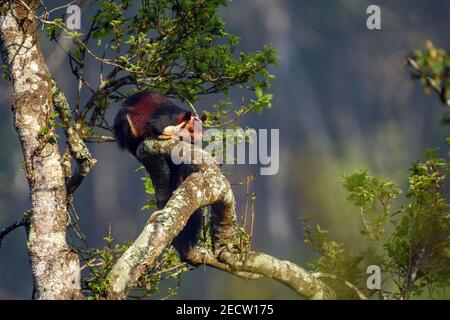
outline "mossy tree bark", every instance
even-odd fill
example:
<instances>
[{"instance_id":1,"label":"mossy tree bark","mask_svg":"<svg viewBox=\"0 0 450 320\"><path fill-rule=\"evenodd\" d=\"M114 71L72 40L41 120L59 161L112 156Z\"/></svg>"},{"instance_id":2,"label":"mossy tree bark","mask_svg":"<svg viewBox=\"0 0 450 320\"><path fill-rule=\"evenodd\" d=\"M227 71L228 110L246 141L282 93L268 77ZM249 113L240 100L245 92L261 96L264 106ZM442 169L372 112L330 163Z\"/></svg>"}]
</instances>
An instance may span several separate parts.
<instances>
[{"instance_id":1,"label":"mossy tree bark","mask_svg":"<svg viewBox=\"0 0 450 320\"><path fill-rule=\"evenodd\" d=\"M78 255L70 249L66 241L67 214L66 201L67 192L61 159L55 137L55 131L50 122L53 113L51 76L39 48L33 12L28 9L35 6L34 1L24 1L0 1L0 41L3 59L11 79L13 100L12 111L14 115L15 125L21 144L24 157L24 166L30 190L31 200L31 212L27 228L27 244L34 284L33 299L71 299L82 298L80 287L80 272Z\"/></svg>"},{"instance_id":2,"label":"mossy tree bark","mask_svg":"<svg viewBox=\"0 0 450 320\"><path fill-rule=\"evenodd\" d=\"M234 196L230 185L213 158L205 151L178 141L164 141L146 140L138 149L138 158L145 166L155 184L155 190L159 210L153 213L140 235L118 261L109 275L110 284L109 299L125 299L143 273L151 267L159 255L183 229L191 215L199 208L209 205L212 207L212 219L213 253L206 248L194 247L187 257L192 264L206 264L246 279L255 279L262 276L276 280L286 285L303 297L311 299L335 299L335 293L313 273L308 272L291 262L279 260L266 254L252 251L246 252L244 258L242 252L236 252L237 229ZM173 154L174 148L178 148L176 154L184 159L198 159L186 165L189 176L170 197L167 188L168 167L164 164ZM186 146L180 148L181 143Z\"/></svg>"}]
</instances>

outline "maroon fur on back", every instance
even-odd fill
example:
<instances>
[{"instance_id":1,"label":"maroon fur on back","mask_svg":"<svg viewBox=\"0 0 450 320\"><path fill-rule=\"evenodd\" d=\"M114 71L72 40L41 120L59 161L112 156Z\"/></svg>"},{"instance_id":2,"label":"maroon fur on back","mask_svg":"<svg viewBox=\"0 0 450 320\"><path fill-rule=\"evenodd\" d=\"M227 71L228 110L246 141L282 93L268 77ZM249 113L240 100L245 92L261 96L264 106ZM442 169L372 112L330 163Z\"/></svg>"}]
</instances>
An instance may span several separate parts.
<instances>
[{"instance_id":1,"label":"maroon fur on back","mask_svg":"<svg viewBox=\"0 0 450 320\"><path fill-rule=\"evenodd\" d=\"M131 119L131 120L136 131L136 137L144 136L146 127L149 121L153 116L153 115L158 108L165 103L170 103L170 100L166 97L163 96L156 93L142 93L131 99L127 103L128 111L127 113Z\"/></svg>"}]
</instances>

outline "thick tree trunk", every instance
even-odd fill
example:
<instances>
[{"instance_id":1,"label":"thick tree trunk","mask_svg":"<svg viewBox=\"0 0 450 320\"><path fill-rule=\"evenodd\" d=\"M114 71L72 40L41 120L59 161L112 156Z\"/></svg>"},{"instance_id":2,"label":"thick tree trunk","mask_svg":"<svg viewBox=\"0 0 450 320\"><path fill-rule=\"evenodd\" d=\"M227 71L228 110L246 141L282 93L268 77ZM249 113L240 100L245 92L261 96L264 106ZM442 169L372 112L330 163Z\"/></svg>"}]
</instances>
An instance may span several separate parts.
<instances>
[{"instance_id":1,"label":"thick tree trunk","mask_svg":"<svg viewBox=\"0 0 450 320\"><path fill-rule=\"evenodd\" d=\"M15 119L15 126L21 142L27 179L29 184L32 204L27 245L34 283L34 299L67 299L82 298L80 287L80 268L77 254L68 247L66 240L67 214L66 201L66 188L61 159L57 143L53 140L54 131L49 120L53 115L51 76L38 45L34 20L34 13L28 9L34 7L33 1L8 1L0 0L0 39L3 59L8 68L12 83L13 104L12 109Z\"/></svg>"}]
</instances>

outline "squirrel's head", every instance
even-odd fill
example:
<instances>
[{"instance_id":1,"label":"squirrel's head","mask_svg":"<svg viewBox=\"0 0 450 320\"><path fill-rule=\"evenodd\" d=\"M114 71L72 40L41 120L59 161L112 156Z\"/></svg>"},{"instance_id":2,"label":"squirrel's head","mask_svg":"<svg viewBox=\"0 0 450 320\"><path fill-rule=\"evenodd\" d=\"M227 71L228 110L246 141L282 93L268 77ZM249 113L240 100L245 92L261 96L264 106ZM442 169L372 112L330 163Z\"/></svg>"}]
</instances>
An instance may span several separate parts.
<instances>
[{"instance_id":1,"label":"squirrel's head","mask_svg":"<svg viewBox=\"0 0 450 320\"><path fill-rule=\"evenodd\" d=\"M204 134L204 127L203 123L207 118L206 114L201 116L202 117L194 116L190 111L186 111L180 115L178 124L174 126L167 127L164 131L172 136L172 138L178 139L181 137L184 141L193 143L197 143L201 142Z\"/></svg>"}]
</instances>

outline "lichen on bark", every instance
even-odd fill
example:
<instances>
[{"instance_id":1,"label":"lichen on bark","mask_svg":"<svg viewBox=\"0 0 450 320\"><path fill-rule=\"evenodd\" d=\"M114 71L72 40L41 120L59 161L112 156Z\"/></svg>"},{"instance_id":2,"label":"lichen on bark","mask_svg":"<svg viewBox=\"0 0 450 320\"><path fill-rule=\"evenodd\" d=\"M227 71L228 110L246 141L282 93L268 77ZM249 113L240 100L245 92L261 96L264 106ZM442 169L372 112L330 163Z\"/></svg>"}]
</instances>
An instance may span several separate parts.
<instances>
[{"instance_id":1,"label":"lichen on bark","mask_svg":"<svg viewBox=\"0 0 450 320\"><path fill-rule=\"evenodd\" d=\"M70 299L83 298L80 288L78 256L69 247L66 241L67 213L66 204L66 190L60 155L57 143L43 138L43 131L48 136L54 134L54 128L48 126L48 119L53 113L53 109L50 74L38 45L34 17L34 12L29 11L25 5L30 5L33 1L0 1L0 35L4 62L7 66L11 80L13 101L12 110L14 115L15 125L21 144L24 157L26 176L29 184L31 199L31 212L29 221L27 246L34 284L34 299Z\"/></svg>"},{"instance_id":2,"label":"lichen on bark","mask_svg":"<svg viewBox=\"0 0 450 320\"><path fill-rule=\"evenodd\" d=\"M173 155L172 150L184 142L147 140L138 147L138 158L143 164L154 182L156 195L159 200L158 210L153 213L139 237L116 263L109 276L110 282L109 299L125 299L134 286L140 275L148 270L165 247L169 246L173 239L180 233L190 217L197 209L208 205L212 206L212 229L214 244L214 252L210 252L207 248L196 247L186 254L186 259L194 265L203 264L225 271L245 279L256 279L262 276L270 278L280 282L297 292L300 296L311 299L330 299L335 297L334 292L315 275L288 261L282 261L266 254L252 251L247 253L244 261L236 251L237 231L234 196L230 184L212 157L204 151L193 146L184 146L181 150L190 150L192 157L204 160L198 163L183 165L190 174L184 182L170 196L170 191L163 182L168 182L166 162ZM183 157L187 155L180 152L179 156ZM143 246L147 246L146 250L142 250ZM169 199L165 204L164 199Z\"/></svg>"}]
</instances>

